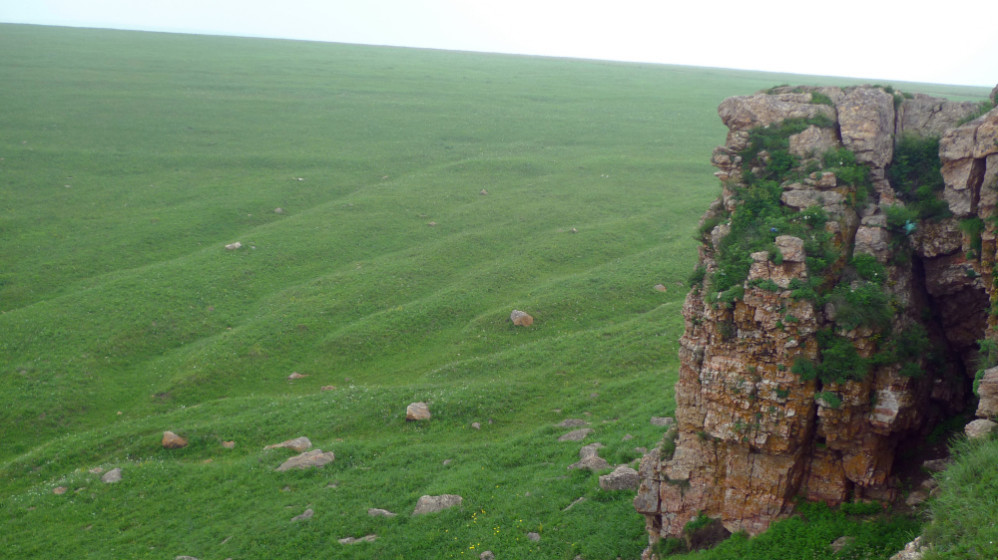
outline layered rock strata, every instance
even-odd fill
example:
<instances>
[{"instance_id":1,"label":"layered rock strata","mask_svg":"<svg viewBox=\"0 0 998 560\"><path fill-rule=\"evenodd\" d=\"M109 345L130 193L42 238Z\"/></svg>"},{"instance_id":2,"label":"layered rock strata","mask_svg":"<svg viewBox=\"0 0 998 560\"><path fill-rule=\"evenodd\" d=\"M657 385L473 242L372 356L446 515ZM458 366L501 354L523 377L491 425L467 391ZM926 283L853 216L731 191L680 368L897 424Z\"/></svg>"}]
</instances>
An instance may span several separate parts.
<instances>
[{"instance_id":1,"label":"layered rock strata","mask_svg":"<svg viewBox=\"0 0 998 560\"><path fill-rule=\"evenodd\" d=\"M998 109L960 126L981 104L952 102L920 95L908 96L878 87L834 88L783 88L723 101L718 113L730 132L712 157L723 191L704 216L698 274L684 304L685 331L679 343L681 364L676 388L678 435L671 457L656 448L643 459L635 508L644 515L651 540L681 536L687 523L702 514L719 520L728 531L762 532L773 521L792 512L796 497L836 504L855 499L891 501L898 497L899 451L923 438L939 421L966 408L974 398L970 387L978 358L977 341L992 334L993 267L996 249L994 218L998 194ZM940 137L938 152L944 184L941 193L905 191L891 181L911 161L898 145L904 137ZM771 140L777 129L787 131L779 147Z\"/></svg>"}]
</instances>

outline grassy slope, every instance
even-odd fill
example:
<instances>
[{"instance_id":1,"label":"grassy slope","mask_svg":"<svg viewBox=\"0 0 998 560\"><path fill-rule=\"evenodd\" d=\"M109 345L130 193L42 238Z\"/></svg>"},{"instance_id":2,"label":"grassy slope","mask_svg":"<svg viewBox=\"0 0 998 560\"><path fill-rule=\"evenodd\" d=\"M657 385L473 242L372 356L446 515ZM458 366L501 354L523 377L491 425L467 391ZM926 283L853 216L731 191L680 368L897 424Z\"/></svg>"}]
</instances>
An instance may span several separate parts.
<instances>
[{"instance_id":1,"label":"grassy slope","mask_svg":"<svg viewBox=\"0 0 998 560\"><path fill-rule=\"evenodd\" d=\"M191 555L202 557L302 557L333 549L337 557L396 558L422 550L457 558L491 547L511 557L632 557L643 545L642 523L625 497L599 493L594 475L565 472L579 445L556 443L556 421L588 414L611 462L629 461L658 438L647 417L671 412L683 283L696 257L690 231L717 190L707 159L725 133L714 112L720 99L781 83L819 80L744 72L304 43L2 25L0 29L0 131L0 493L0 547L19 557L51 557L83 551L91 558ZM271 471L287 454L260 451L263 445L301 434L338 457L322 471L282 474ZM451 492L465 496L464 508L425 518L407 516L419 495ZM429 400L435 420L419 427L402 422L406 403ZM167 428L191 437L191 447L170 453L158 448L159 434ZM126 481L106 487L88 469L124 466ZM507 318L512 308L527 309L538 321L529 329L512 329ZM377 543L341 548L335 538L379 533ZM403 514L392 521L367 517L367 507L384 507ZM317 512L309 523L288 523L308 505ZM956 88L944 93L980 98L984 89ZM247 248L229 253L221 246L238 239ZM561 509L580 495L591 498L566 512ZM543 533L539 544L524 539L530 529ZM236 439L236 450L220 449L222 439ZM71 487L63 497L50 493L59 484ZM292 370L310 377L289 383Z\"/></svg>"}]
</instances>

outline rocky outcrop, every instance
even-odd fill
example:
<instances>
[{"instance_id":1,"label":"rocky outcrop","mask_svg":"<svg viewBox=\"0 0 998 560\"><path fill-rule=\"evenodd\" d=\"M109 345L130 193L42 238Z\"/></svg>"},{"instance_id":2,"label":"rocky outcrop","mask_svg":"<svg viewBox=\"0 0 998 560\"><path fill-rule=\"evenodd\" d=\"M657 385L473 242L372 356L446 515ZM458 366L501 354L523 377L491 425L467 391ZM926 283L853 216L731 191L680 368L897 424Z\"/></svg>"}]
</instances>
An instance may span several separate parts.
<instances>
[{"instance_id":1,"label":"rocky outcrop","mask_svg":"<svg viewBox=\"0 0 998 560\"><path fill-rule=\"evenodd\" d=\"M989 315L996 247L994 217L998 198L998 109L959 127L959 121L980 107L975 103L956 103L920 95L909 96L880 87L835 88L785 87L720 103L719 115L729 130L726 143L712 154L723 193L704 216L699 264L683 308L686 326L680 342L680 369L675 391L678 432L674 454L655 449L643 459L635 508L644 515L651 539L682 536L685 525L701 515L720 521L726 531L758 534L776 519L791 513L797 495L835 505L852 498L892 501L900 497L894 466L897 450L921 438L942 419L972 405L971 386L978 359L977 340L993 336L994 319ZM926 142L902 142L903 137L941 138L927 158L912 151ZM943 181L934 193L925 159L940 167Z\"/></svg>"}]
</instances>

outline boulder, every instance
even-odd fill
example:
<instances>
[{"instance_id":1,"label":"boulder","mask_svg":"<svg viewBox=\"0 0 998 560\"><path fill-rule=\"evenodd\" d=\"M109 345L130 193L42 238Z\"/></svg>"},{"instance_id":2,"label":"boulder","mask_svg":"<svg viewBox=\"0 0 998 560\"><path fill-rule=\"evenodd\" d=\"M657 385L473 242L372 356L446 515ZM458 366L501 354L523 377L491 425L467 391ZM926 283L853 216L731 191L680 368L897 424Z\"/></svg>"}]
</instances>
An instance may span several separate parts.
<instances>
[{"instance_id":1,"label":"boulder","mask_svg":"<svg viewBox=\"0 0 998 560\"><path fill-rule=\"evenodd\" d=\"M529 326L533 324L534 318L530 315L525 312L518 310L513 310L510 315L510 319L515 326Z\"/></svg>"},{"instance_id":2,"label":"boulder","mask_svg":"<svg viewBox=\"0 0 998 560\"><path fill-rule=\"evenodd\" d=\"M267 450L282 448L290 449L296 452L300 453L305 451L312 447L312 444L308 438L303 436L277 443L265 446L264 449Z\"/></svg>"},{"instance_id":3,"label":"boulder","mask_svg":"<svg viewBox=\"0 0 998 560\"><path fill-rule=\"evenodd\" d=\"M101 478L101 482L108 484L116 483L122 480L122 468L115 468L105 473Z\"/></svg>"},{"instance_id":4,"label":"boulder","mask_svg":"<svg viewBox=\"0 0 998 560\"><path fill-rule=\"evenodd\" d=\"M171 431L164 431L161 442L163 448L168 449L178 449L186 447L188 443L187 439L183 438Z\"/></svg>"},{"instance_id":5,"label":"boulder","mask_svg":"<svg viewBox=\"0 0 998 560\"><path fill-rule=\"evenodd\" d=\"M630 467L622 465L618 467L608 474L600 476L598 480L600 488L605 491L628 490L635 490L640 484L638 472Z\"/></svg>"},{"instance_id":6,"label":"boulder","mask_svg":"<svg viewBox=\"0 0 998 560\"><path fill-rule=\"evenodd\" d=\"M310 450L290 458L280 465L276 470L281 472L293 469L305 469L315 467L320 467L335 460L335 456L333 452L324 452L320 449Z\"/></svg>"},{"instance_id":7,"label":"boulder","mask_svg":"<svg viewBox=\"0 0 998 560\"><path fill-rule=\"evenodd\" d=\"M427 404L424 402L414 402L407 406L406 413L406 421L423 421L431 419L431 414Z\"/></svg>"},{"instance_id":8,"label":"boulder","mask_svg":"<svg viewBox=\"0 0 998 560\"><path fill-rule=\"evenodd\" d=\"M425 495L420 497L412 514L418 515L438 512L450 508L460 506L464 500L460 495L445 494L435 496Z\"/></svg>"}]
</instances>

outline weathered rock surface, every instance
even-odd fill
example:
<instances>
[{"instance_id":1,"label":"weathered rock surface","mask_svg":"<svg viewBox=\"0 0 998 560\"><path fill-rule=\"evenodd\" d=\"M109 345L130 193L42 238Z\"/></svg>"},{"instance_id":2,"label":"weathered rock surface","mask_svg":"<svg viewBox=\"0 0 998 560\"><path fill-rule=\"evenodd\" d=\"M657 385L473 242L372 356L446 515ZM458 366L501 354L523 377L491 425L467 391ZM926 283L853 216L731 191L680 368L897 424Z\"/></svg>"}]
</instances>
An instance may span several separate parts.
<instances>
[{"instance_id":1,"label":"weathered rock surface","mask_svg":"<svg viewBox=\"0 0 998 560\"><path fill-rule=\"evenodd\" d=\"M677 436L671 457L653 449L641 462L635 508L644 515L651 540L681 536L684 525L701 514L718 521L726 531L759 534L773 521L792 513L796 496L836 505L850 498L891 501L901 498L893 464L897 449L918 443L939 421L965 409L972 400L970 387L976 366L978 339L995 339L996 319L988 315L998 234L989 218L998 212L998 109L957 128L951 128L977 105L889 92L880 87L834 88L799 87L724 100L717 111L729 131L726 143L711 155L724 189L705 215L715 225L703 235L699 265L706 279L688 293L683 309L686 324L679 348L680 370L675 389ZM720 269L719 260L740 210L746 170L758 174L769 153L745 151L752 129L815 116L827 119L835 126L816 125L789 138L789 150L802 158L797 172L781 184L778 203L792 213L820 207L829 217L822 228L835 252L830 256L812 253L816 238L786 234L766 224L772 243L743 257L748 275L724 300L710 288ZM899 226L888 222L888 207L902 203L888 177L900 134L942 136L939 151L945 185L942 196L954 217ZM855 292L870 283L878 285L890 302L890 316L878 323L851 324L846 296L824 300L797 296L795 287L811 285L825 294ZM838 176L837 164L809 157L839 146L849 149L869 171L870 186L865 204L858 204L856 186ZM795 374L798 364L821 364L830 338L857 359L839 367L840 377ZM848 258L869 253L884 267L884 277L861 279ZM968 233L961 220L972 217L985 222L979 239ZM810 269L813 256L831 259L817 276ZM911 349L899 350L900 340L913 340L922 333Z\"/></svg>"},{"instance_id":2,"label":"weathered rock surface","mask_svg":"<svg viewBox=\"0 0 998 560\"><path fill-rule=\"evenodd\" d=\"M977 419L972 421L965 426L965 433L969 439L977 439L985 437L993 433L998 427L998 423L987 419Z\"/></svg>"},{"instance_id":3,"label":"weathered rock surface","mask_svg":"<svg viewBox=\"0 0 998 560\"><path fill-rule=\"evenodd\" d=\"M406 421L425 421L431 419L431 414L428 405L424 402L415 402L407 406L406 413Z\"/></svg>"},{"instance_id":4,"label":"weathered rock surface","mask_svg":"<svg viewBox=\"0 0 998 560\"><path fill-rule=\"evenodd\" d=\"M308 438L304 436L301 436L296 438L265 446L264 449L267 450L282 448L290 449L299 453L303 452L311 448L312 444Z\"/></svg>"},{"instance_id":5,"label":"weathered rock surface","mask_svg":"<svg viewBox=\"0 0 998 560\"><path fill-rule=\"evenodd\" d=\"M164 431L161 442L162 447L169 449L177 449L185 447L188 445L188 440L180 436L171 431Z\"/></svg>"},{"instance_id":6,"label":"weathered rock surface","mask_svg":"<svg viewBox=\"0 0 998 560\"><path fill-rule=\"evenodd\" d=\"M978 387L979 402L976 412L976 416L980 418L991 418L998 417L998 366L985 370L979 382Z\"/></svg>"},{"instance_id":7,"label":"weathered rock surface","mask_svg":"<svg viewBox=\"0 0 998 560\"><path fill-rule=\"evenodd\" d=\"M275 470L281 472L293 469L304 469L323 466L335 460L335 456L333 452L324 452L320 449L316 449L311 451L307 451L288 459Z\"/></svg>"},{"instance_id":8,"label":"weathered rock surface","mask_svg":"<svg viewBox=\"0 0 998 560\"><path fill-rule=\"evenodd\" d=\"M418 515L438 512L450 508L460 506L464 500L460 495L447 494L434 496L426 495L420 497L414 510L412 515Z\"/></svg>"}]
</instances>

